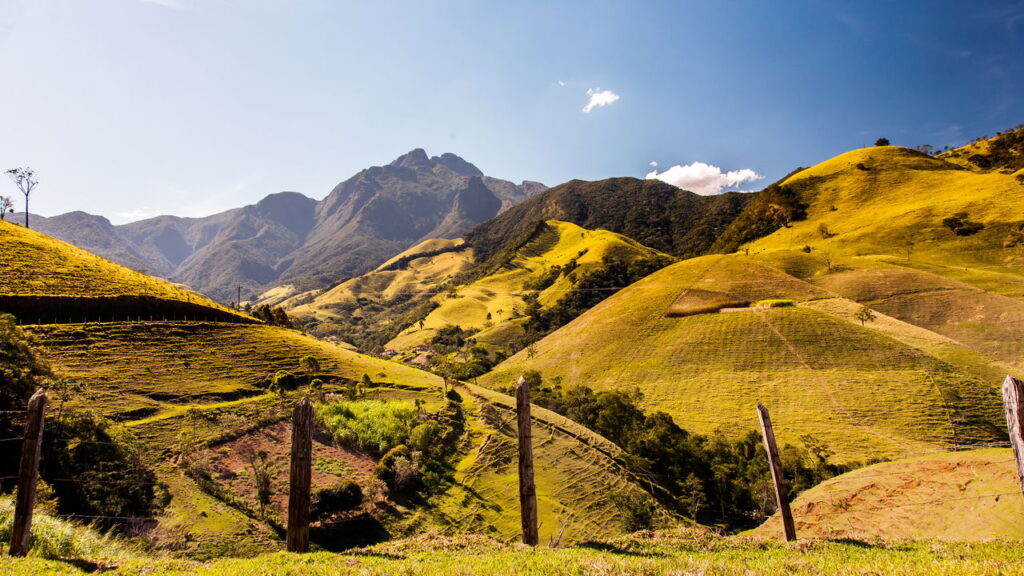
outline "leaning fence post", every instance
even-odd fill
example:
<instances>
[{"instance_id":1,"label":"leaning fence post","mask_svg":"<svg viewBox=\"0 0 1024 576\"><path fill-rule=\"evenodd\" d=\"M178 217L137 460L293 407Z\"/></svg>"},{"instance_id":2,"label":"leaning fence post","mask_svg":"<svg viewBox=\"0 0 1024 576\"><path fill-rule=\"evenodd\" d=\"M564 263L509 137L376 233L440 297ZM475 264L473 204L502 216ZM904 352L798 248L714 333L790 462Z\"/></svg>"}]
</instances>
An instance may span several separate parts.
<instances>
[{"instance_id":1,"label":"leaning fence post","mask_svg":"<svg viewBox=\"0 0 1024 576\"><path fill-rule=\"evenodd\" d=\"M795 527L789 503L779 454L770 418L767 409L759 402L757 408L763 436L764 444L766 450L778 507L782 520L785 541L796 541Z\"/></svg>"},{"instance_id":2,"label":"leaning fence post","mask_svg":"<svg viewBox=\"0 0 1024 576\"><path fill-rule=\"evenodd\" d=\"M1007 422L1009 437L1016 460L1018 480L1021 486L1022 493L1024 493L1024 447L1024 382L1008 375L1005 379L1002 388L1002 393Z\"/></svg>"},{"instance_id":3,"label":"leaning fence post","mask_svg":"<svg viewBox=\"0 0 1024 576\"><path fill-rule=\"evenodd\" d=\"M37 478L42 441L44 414L47 397L43 389L38 389L28 402L28 416L22 446L13 526L11 534L9 554L14 557L25 556L29 549L29 541L37 487Z\"/></svg>"},{"instance_id":4,"label":"leaning fence post","mask_svg":"<svg viewBox=\"0 0 1024 576\"><path fill-rule=\"evenodd\" d=\"M530 388L524 377L520 377L515 387L517 413L518 435L519 486L522 530L522 538L524 543L531 546L536 546L539 542L536 494L534 479L534 466L533 459L530 400Z\"/></svg>"},{"instance_id":5,"label":"leaning fence post","mask_svg":"<svg viewBox=\"0 0 1024 576\"><path fill-rule=\"evenodd\" d=\"M304 398L294 405L291 448L290 487L288 505L287 548L289 552L308 552L309 542L310 494L311 489L313 409L308 399Z\"/></svg>"}]
</instances>

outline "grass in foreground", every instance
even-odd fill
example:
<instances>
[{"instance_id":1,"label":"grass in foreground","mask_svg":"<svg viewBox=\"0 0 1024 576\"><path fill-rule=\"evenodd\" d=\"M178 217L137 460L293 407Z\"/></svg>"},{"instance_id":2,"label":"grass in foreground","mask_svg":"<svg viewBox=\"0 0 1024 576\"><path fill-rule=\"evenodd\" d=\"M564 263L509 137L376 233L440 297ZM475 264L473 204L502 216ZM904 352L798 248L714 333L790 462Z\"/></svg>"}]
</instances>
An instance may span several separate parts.
<instances>
[{"instance_id":1,"label":"grass in foreground","mask_svg":"<svg viewBox=\"0 0 1024 576\"><path fill-rule=\"evenodd\" d=\"M249 559L221 559L202 563L185 560L164 560L142 557L125 560L107 573L121 575L300 575L304 576L346 574L427 576L549 574L603 575L620 574L650 575L659 574L727 575L742 574L788 575L821 574L889 574L912 575L960 574L983 575L1024 574L1024 551L1016 542L994 541L977 544L902 542L818 541L787 544L742 538L726 538L696 531L664 533L641 533L615 540L570 548L532 550L517 544L505 544L478 536L451 538L428 535L384 544L342 555L320 552L307 555L276 553ZM14 559L2 557L0 567L13 576L36 574L82 574L74 563L34 558Z\"/></svg>"}]
</instances>

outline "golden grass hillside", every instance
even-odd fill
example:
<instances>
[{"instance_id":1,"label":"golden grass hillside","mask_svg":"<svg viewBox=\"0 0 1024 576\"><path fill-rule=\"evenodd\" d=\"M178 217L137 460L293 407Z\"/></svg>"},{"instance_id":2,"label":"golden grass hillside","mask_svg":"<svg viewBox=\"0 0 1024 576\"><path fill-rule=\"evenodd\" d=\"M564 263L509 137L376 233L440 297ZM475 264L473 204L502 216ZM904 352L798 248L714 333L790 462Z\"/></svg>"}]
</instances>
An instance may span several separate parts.
<instances>
[{"instance_id":1,"label":"golden grass hillside","mask_svg":"<svg viewBox=\"0 0 1024 576\"><path fill-rule=\"evenodd\" d=\"M317 357L322 369L315 375L329 382L334 377L360 381L365 373L374 383L364 389L369 399L420 401L428 412L444 405L440 377L397 363L366 356L292 331L268 326L221 323L142 323L33 326L32 333L65 379L85 386L85 399L74 404L122 421L143 441L174 496L170 510L160 521L160 533L174 545L203 556L213 550L243 553L278 545L257 521L199 491L193 483L168 466L177 453L178 435L190 413L198 411L215 421L207 432L211 437L263 438L263 429L286 416L295 397L268 393L264 387L276 370L289 370L302 376L297 360L303 356ZM391 534L416 534L430 529L451 533L481 532L508 540L519 531L512 400L503 395L483 389L462 387L461 392L470 427L456 460L455 484L420 507L401 509L383 520ZM617 490L640 490L640 485L617 461L619 450L613 444L564 418L538 409L535 417L538 498L545 539L564 531L565 542L621 535L620 510L605 496ZM288 484L286 468L274 484L280 491ZM230 486L244 496L247 487L236 482Z\"/></svg>"},{"instance_id":2,"label":"golden grass hillside","mask_svg":"<svg viewBox=\"0 0 1024 576\"><path fill-rule=\"evenodd\" d=\"M574 266L571 273L557 275L550 284L539 289L538 300L542 307L552 305L573 288L575 278L602 266L605 258L635 259L663 255L622 235L604 230L587 230L570 222L547 221L542 231L516 251L515 255L498 270L469 284L456 287L432 298L437 305L421 322L412 325L387 344L388 349L403 350L429 341L439 329L448 326L458 326L467 330L479 331L475 336L477 341L498 346L506 345L523 331L519 327L526 304L524 297L534 291L533 287L555 267Z\"/></svg>"},{"instance_id":3,"label":"golden grass hillside","mask_svg":"<svg viewBox=\"0 0 1024 576\"><path fill-rule=\"evenodd\" d=\"M780 441L796 444L808 433L832 446L839 460L864 460L877 457L891 457L994 439L1002 432L1000 404L990 360L930 332L889 318L861 326L850 310L858 305L746 255L713 255L681 262L659 271L612 296L536 344L533 353L519 352L479 380L490 387L504 386L524 370L539 370L547 381L567 386L582 384L599 389L639 387L648 409L668 411L682 427L707 434L718 429L735 436L757 427L754 406L759 400L769 407ZM711 313L678 318L665 316L675 301L690 288L725 293L744 300L789 299L797 306L727 313Z\"/></svg>"},{"instance_id":4,"label":"golden grass hillside","mask_svg":"<svg viewBox=\"0 0 1024 576\"><path fill-rule=\"evenodd\" d=\"M166 282L129 269L46 235L8 222L0 222L0 267L4 272L0 276L0 295L23 296L107 297L146 296L165 300L187 302L223 311L227 309L202 296Z\"/></svg>"},{"instance_id":5,"label":"golden grass hillside","mask_svg":"<svg viewBox=\"0 0 1024 576\"><path fill-rule=\"evenodd\" d=\"M450 280L467 269L474 262L472 249L463 245L463 240L431 239L395 256L371 272L348 280L321 293L304 293L283 300L282 304L293 318L307 326L315 334L333 334L341 322L352 322L354 318L361 318L358 322L386 326L400 320L401 313L395 310L405 304L414 304L431 298Z\"/></svg>"},{"instance_id":6,"label":"golden grass hillside","mask_svg":"<svg viewBox=\"0 0 1024 576\"><path fill-rule=\"evenodd\" d=\"M792 504L798 537L873 540L931 539L947 541L981 541L995 538L1024 539L1024 501L1016 475L1015 460L1011 449L984 449L962 452L940 453L869 466L831 479L800 494ZM774 537L781 533L781 524L777 514L753 532L757 536Z\"/></svg>"}]
</instances>

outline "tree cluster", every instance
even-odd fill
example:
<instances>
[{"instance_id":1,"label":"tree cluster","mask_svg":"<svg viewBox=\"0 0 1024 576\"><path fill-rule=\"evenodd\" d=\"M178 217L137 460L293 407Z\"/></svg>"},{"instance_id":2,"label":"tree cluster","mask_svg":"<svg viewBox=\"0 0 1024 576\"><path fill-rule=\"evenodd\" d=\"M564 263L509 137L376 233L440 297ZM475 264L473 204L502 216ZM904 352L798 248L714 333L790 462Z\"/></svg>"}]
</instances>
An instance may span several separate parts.
<instances>
[{"instance_id":1,"label":"tree cluster","mask_svg":"<svg viewBox=\"0 0 1024 576\"><path fill-rule=\"evenodd\" d=\"M672 497L667 501L657 493L651 494L686 515L707 523L722 523L737 529L753 526L775 511L767 463L759 433L752 431L742 436L729 438L719 432L709 436L691 433L680 427L666 412L647 413L639 406L644 396L637 390L596 391L583 385L564 389L559 385L547 386L538 372L529 372L525 376L530 383L533 403L568 417L616 443L624 452L623 460L629 469L668 489ZM782 450L783 465L792 496L826 479L847 471L849 467L831 464L832 451L823 443L810 435L801 438L802 446L786 445ZM640 507L631 511L634 521L643 508L636 496L623 495L623 504L636 504Z\"/></svg>"}]
</instances>

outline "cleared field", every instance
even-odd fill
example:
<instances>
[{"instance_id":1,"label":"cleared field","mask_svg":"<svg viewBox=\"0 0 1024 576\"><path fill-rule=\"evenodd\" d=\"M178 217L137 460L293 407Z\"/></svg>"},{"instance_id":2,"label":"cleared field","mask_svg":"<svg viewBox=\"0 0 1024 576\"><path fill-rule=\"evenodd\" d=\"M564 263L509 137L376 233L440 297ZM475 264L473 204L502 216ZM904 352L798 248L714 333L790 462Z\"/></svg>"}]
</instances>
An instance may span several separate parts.
<instances>
[{"instance_id":1,"label":"cleared field","mask_svg":"<svg viewBox=\"0 0 1024 576\"><path fill-rule=\"evenodd\" d=\"M830 296L823 290L744 256L707 256L670 266L621 291L535 345L533 357L522 351L479 380L490 387L505 386L525 370L539 370L547 381L569 386L582 384L601 389L639 386L647 408L668 411L682 427L707 434L720 429L732 436L757 427L753 406L760 400L770 408L781 441L795 444L807 433L831 445L840 460L862 460L874 457L897 457L942 447L992 440L1002 427L997 381L984 381L975 370L961 368L880 330L860 326L856 321L813 307ZM699 287L751 300L790 299L807 305L738 314L716 314L667 319L663 314L682 292Z\"/></svg>"},{"instance_id":2,"label":"cleared field","mask_svg":"<svg viewBox=\"0 0 1024 576\"><path fill-rule=\"evenodd\" d=\"M1015 460L1011 449L985 449L964 452L942 453L874 465L836 477L802 493L792 504L798 537L871 539L936 539L948 541L977 541L995 538L1024 539L1024 502L1016 476ZM757 536L772 537L781 533L780 519L775 515L752 533Z\"/></svg>"}]
</instances>

